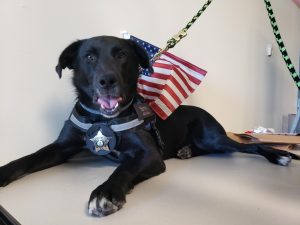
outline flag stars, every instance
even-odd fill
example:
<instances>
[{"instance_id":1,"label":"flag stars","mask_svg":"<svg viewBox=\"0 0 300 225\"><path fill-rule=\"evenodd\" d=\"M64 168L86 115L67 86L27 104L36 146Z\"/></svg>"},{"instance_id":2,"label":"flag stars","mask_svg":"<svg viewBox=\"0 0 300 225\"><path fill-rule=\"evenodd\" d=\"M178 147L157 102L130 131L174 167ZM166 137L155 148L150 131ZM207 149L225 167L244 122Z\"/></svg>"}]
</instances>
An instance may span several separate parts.
<instances>
[{"instance_id":1,"label":"flag stars","mask_svg":"<svg viewBox=\"0 0 300 225\"><path fill-rule=\"evenodd\" d=\"M131 35L130 38L132 40L141 45L146 51L149 57L149 58L153 58L155 55L160 49L157 47L153 45L152 45L149 43L139 39ZM143 69L141 73L142 74L148 76L150 76L151 75L149 71Z\"/></svg>"}]
</instances>

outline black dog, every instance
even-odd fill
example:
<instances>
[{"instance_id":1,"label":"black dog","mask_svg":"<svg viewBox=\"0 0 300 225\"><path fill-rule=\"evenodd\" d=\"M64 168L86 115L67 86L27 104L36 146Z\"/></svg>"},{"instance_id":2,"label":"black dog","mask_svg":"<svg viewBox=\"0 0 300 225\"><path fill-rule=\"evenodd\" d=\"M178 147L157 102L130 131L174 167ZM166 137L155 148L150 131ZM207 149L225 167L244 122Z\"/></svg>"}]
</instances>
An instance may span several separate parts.
<instances>
[{"instance_id":1,"label":"black dog","mask_svg":"<svg viewBox=\"0 0 300 225\"><path fill-rule=\"evenodd\" d=\"M169 118L164 121L154 115L137 93L137 81L139 74L139 67L152 69L147 54L142 48L132 41L108 36L103 36L74 42L65 49L60 56L56 70L60 77L63 69L68 68L74 71L73 82L77 92L78 100L70 117L66 122L57 140L53 143L34 153L0 167L0 186L4 186L25 175L63 163L76 154L88 148L95 153L117 160L120 164L107 181L96 188L91 194L89 201L89 213L96 216L104 216L115 212L121 208L125 202L125 195L138 183L161 173L165 171L165 165L163 160L174 157L187 158L212 153L224 153L241 152L261 155L271 162L276 164L285 166L289 164L292 158L299 159L296 155L287 152L256 144L240 144L228 138L222 126L208 113L202 109L190 106L180 106Z\"/></svg>"}]
</instances>

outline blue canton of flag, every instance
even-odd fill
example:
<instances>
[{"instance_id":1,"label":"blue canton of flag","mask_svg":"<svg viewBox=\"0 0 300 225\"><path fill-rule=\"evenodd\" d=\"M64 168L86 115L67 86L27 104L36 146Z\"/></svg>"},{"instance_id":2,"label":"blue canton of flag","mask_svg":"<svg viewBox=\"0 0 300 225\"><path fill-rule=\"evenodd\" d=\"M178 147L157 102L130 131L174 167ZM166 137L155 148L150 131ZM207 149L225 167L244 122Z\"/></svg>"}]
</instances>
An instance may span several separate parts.
<instances>
[{"instance_id":1,"label":"blue canton of flag","mask_svg":"<svg viewBox=\"0 0 300 225\"><path fill-rule=\"evenodd\" d=\"M146 51L150 59L152 59L155 55L160 49L160 48L140 39L137 38L131 35L130 34L130 39L142 46ZM140 74L143 75L147 76L151 76L151 75L148 69L141 69Z\"/></svg>"}]
</instances>

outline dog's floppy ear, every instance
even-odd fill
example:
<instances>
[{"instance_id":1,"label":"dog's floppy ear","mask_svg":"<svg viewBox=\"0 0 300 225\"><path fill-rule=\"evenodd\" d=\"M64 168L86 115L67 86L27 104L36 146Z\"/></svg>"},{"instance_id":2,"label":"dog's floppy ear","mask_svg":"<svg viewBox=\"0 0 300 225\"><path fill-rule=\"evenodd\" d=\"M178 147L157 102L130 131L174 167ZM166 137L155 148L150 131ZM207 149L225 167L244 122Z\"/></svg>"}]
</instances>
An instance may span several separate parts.
<instances>
[{"instance_id":1,"label":"dog's floppy ear","mask_svg":"<svg viewBox=\"0 0 300 225\"><path fill-rule=\"evenodd\" d=\"M81 45L83 41L81 40L79 40L74 42L64 49L59 58L58 65L57 63L56 69L55 67L57 73L59 76L60 79L62 75L62 70L66 68L73 69L74 69L76 65L75 63L79 48Z\"/></svg>"},{"instance_id":2,"label":"dog's floppy ear","mask_svg":"<svg viewBox=\"0 0 300 225\"><path fill-rule=\"evenodd\" d=\"M135 52L139 59L139 63L142 68L149 69L150 73L153 73L153 69L148 55L145 49L137 43L131 40L128 40L128 41L133 48Z\"/></svg>"}]
</instances>

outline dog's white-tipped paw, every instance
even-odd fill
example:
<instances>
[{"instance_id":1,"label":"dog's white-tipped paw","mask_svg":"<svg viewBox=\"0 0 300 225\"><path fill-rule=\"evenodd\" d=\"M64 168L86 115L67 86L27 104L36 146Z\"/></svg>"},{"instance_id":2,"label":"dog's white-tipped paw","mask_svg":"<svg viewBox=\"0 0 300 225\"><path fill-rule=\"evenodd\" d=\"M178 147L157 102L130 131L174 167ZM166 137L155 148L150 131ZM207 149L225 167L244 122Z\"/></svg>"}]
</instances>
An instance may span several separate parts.
<instances>
[{"instance_id":1,"label":"dog's white-tipped paw","mask_svg":"<svg viewBox=\"0 0 300 225\"><path fill-rule=\"evenodd\" d=\"M88 209L88 210L89 215L100 216L98 217L102 216L98 213L97 204L97 200L95 197L93 200L89 202Z\"/></svg>"},{"instance_id":2,"label":"dog's white-tipped paw","mask_svg":"<svg viewBox=\"0 0 300 225\"><path fill-rule=\"evenodd\" d=\"M286 166L291 162L292 158L291 156L280 156L277 160L277 162L279 165Z\"/></svg>"},{"instance_id":3,"label":"dog's white-tipped paw","mask_svg":"<svg viewBox=\"0 0 300 225\"><path fill-rule=\"evenodd\" d=\"M94 216L101 217L106 216L115 212L119 210L121 206L119 207L107 199L108 198L102 197L101 199L97 199L96 197L90 201L88 207L88 211L89 215Z\"/></svg>"}]
</instances>

